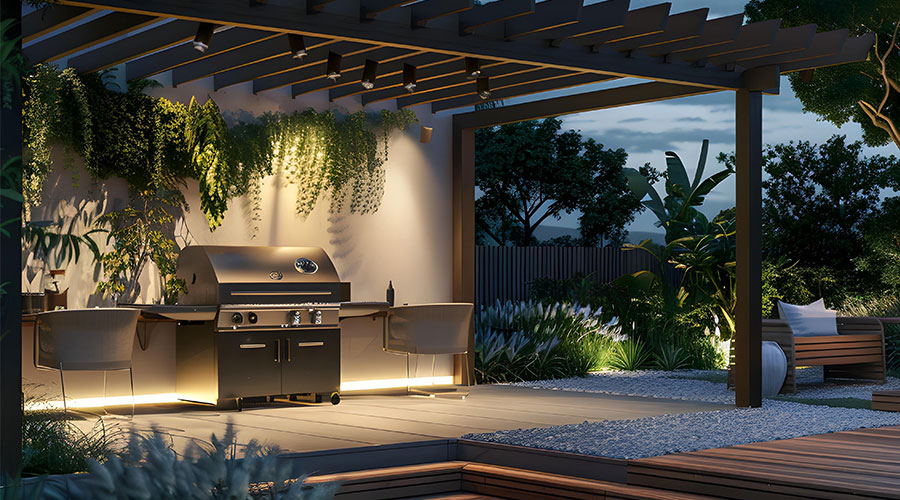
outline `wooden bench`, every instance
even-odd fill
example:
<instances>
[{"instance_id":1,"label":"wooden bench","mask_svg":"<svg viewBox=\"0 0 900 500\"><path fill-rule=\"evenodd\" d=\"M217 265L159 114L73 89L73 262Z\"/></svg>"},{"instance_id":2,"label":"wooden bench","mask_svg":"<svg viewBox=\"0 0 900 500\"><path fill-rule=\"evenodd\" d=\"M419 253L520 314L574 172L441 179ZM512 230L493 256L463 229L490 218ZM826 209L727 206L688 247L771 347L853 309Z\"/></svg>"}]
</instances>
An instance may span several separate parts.
<instances>
[{"instance_id":1,"label":"wooden bench","mask_svg":"<svg viewBox=\"0 0 900 500\"><path fill-rule=\"evenodd\" d=\"M875 410L900 412L900 391L887 391L873 392L872 397L872 409Z\"/></svg>"},{"instance_id":2,"label":"wooden bench","mask_svg":"<svg viewBox=\"0 0 900 500\"><path fill-rule=\"evenodd\" d=\"M878 318L868 317L837 317L838 335L801 337L794 336L787 322L783 320L762 319L762 341L772 341L778 343L783 350L787 359L787 374L780 393L785 394L797 393L795 370L797 366L823 366L825 378L870 379L885 383L885 357L883 325ZM733 386L733 370L729 369L729 386Z\"/></svg>"}]
</instances>

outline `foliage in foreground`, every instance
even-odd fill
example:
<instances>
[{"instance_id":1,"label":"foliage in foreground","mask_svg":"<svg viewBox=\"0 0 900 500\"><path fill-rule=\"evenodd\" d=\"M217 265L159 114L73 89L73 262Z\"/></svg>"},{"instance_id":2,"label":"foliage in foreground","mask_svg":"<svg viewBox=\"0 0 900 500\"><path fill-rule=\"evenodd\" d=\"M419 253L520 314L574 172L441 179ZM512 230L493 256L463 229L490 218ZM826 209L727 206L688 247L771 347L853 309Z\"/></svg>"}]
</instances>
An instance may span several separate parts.
<instances>
[{"instance_id":1,"label":"foliage in foreground","mask_svg":"<svg viewBox=\"0 0 900 500\"><path fill-rule=\"evenodd\" d=\"M482 308L476 322L475 370L478 383L509 382L561 378L586 375L590 370L602 368L609 362L612 346L619 333L615 320L601 321L601 310L567 304L544 305L536 302L498 302L494 306Z\"/></svg>"},{"instance_id":2,"label":"foliage in foreground","mask_svg":"<svg viewBox=\"0 0 900 500\"><path fill-rule=\"evenodd\" d=\"M322 500L334 498L338 483L303 484L304 477L292 477L290 462L277 460L278 448L265 449L254 439L243 447L243 453L240 457L233 425L229 423L221 441L213 433L210 450L193 444L186 449L182 459L173 451L170 441L156 429L148 436L133 433L126 452L120 457L112 456L104 465L92 460L89 464L90 476L82 481L69 482L70 491L48 491L50 498L93 498L100 500L173 498L184 499L230 499L239 500L262 499L297 500Z\"/></svg>"},{"instance_id":3,"label":"foliage in foreground","mask_svg":"<svg viewBox=\"0 0 900 500\"><path fill-rule=\"evenodd\" d=\"M120 451L122 434L118 426L109 424L98 418L89 431L85 431L74 422L81 418L73 413L64 413L58 410L39 410L29 409L23 412L22 433L22 475L27 476L87 472L89 460L102 461ZM26 407L31 407L42 402L45 398L34 393L34 389L28 387L26 391Z\"/></svg>"}]
</instances>

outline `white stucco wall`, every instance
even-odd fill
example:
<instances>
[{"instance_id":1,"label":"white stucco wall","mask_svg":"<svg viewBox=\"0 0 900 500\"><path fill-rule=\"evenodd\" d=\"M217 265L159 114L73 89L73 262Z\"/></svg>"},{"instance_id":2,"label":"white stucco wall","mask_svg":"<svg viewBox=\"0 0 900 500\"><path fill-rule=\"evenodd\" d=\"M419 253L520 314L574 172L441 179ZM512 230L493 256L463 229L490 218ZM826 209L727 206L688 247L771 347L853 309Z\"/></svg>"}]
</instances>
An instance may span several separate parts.
<instances>
[{"instance_id":1,"label":"white stucco wall","mask_svg":"<svg viewBox=\"0 0 900 500\"><path fill-rule=\"evenodd\" d=\"M176 241L181 247L192 244L321 246L332 257L342 280L351 282L353 300L382 300L389 280L393 281L397 303L418 303L451 300L451 135L449 117L433 117L427 105L414 109L422 124L434 127L432 143L419 144L417 125L394 135L390 144L383 201L378 213L366 215L330 214L328 200L322 200L305 221L294 213L295 188L272 176L266 179L263 186L261 221L258 232L253 236L243 200L232 199L222 227L211 233L200 208L196 181L189 181L185 194L191 210L176 224ZM290 112L311 107L319 111L331 109L352 113L361 109L358 99L350 98L329 104L326 91L291 99L289 87L253 96L250 83L213 92L211 78L172 88L155 89L152 94L187 103L193 95L202 100L212 96L224 113L249 113L256 116L268 111ZM45 185L42 205L32 211L32 220L51 219L64 212L71 216L83 209L96 213L120 208L128 201L125 183L117 179L93 183L75 160L69 169L64 168L64 154L57 153L54 169ZM95 272L88 257L67 266L66 280L69 290L69 307L84 307L98 302L90 297L95 285ZM159 283L154 269L150 268L143 277L142 301L149 301L159 295ZM33 271L25 281L33 281Z\"/></svg>"}]
</instances>

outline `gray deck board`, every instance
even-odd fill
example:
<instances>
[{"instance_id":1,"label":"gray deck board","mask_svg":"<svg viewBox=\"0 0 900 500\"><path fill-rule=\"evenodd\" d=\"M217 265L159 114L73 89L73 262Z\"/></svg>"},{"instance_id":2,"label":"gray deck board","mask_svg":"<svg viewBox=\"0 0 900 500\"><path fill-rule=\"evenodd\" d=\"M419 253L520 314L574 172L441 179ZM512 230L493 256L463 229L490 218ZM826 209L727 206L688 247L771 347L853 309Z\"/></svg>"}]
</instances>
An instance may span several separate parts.
<instances>
[{"instance_id":1,"label":"gray deck board","mask_svg":"<svg viewBox=\"0 0 900 500\"><path fill-rule=\"evenodd\" d=\"M288 405L247 408L243 412L214 410L192 405L142 410L133 421L138 429L148 429L154 425L173 436L177 448L192 439L207 442L212 431L221 436L227 422L233 422L241 444L253 439L293 452L313 451L453 438L469 433L569 424L610 419L638 418L669 413L682 413L728 408L724 405L686 401L544 390L507 386L475 386L466 400L396 396L345 396L340 405Z\"/></svg>"}]
</instances>

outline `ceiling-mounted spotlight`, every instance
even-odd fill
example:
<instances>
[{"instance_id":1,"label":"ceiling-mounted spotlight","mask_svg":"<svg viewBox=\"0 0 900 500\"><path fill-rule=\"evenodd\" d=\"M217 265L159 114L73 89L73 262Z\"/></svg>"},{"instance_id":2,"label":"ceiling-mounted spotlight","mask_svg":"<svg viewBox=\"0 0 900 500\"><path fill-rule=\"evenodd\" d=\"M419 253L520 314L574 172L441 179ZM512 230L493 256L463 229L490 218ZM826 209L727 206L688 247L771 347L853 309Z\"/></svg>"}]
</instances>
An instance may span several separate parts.
<instances>
[{"instance_id":1,"label":"ceiling-mounted spotlight","mask_svg":"<svg viewBox=\"0 0 900 500\"><path fill-rule=\"evenodd\" d=\"M288 39L292 58L301 59L307 55L308 55L307 48L302 35L294 34L288 34Z\"/></svg>"},{"instance_id":2,"label":"ceiling-mounted spotlight","mask_svg":"<svg viewBox=\"0 0 900 500\"><path fill-rule=\"evenodd\" d=\"M491 98L491 92L490 88L489 77L485 76L477 77L476 84L476 89L479 97L484 100Z\"/></svg>"},{"instance_id":3,"label":"ceiling-mounted spotlight","mask_svg":"<svg viewBox=\"0 0 900 500\"><path fill-rule=\"evenodd\" d=\"M465 63L466 79L473 79L481 76L481 62L478 58L466 57L465 59Z\"/></svg>"},{"instance_id":4,"label":"ceiling-mounted spotlight","mask_svg":"<svg viewBox=\"0 0 900 500\"><path fill-rule=\"evenodd\" d=\"M332 80L337 80L341 75L341 64L342 56L334 52L329 52L328 56L326 73L326 77Z\"/></svg>"},{"instance_id":5,"label":"ceiling-mounted spotlight","mask_svg":"<svg viewBox=\"0 0 900 500\"><path fill-rule=\"evenodd\" d=\"M378 63L379 62L367 59L364 66L363 75L361 81L362 86L367 90L374 88L377 74Z\"/></svg>"},{"instance_id":6,"label":"ceiling-mounted spotlight","mask_svg":"<svg viewBox=\"0 0 900 500\"><path fill-rule=\"evenodd\" d=\"M205 53L209 47L215 27L215 25L208 23L200 23L198 27L196 35L193 41L193 48L201 53Z\"/></svg>"},{"instance_id":7,"label":"ceiling-mounted spotlight","mask_svg":"<svg viewBox=\"0 0 900 500\"><path fill-rule=\"evenodd\" d=\"M410 93L414 92L417 85L416 80L416 67L410 64L404 63L403 68L403 87Z\"/></svg>"}]
</instances>

